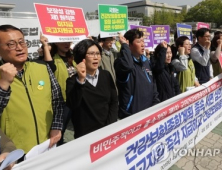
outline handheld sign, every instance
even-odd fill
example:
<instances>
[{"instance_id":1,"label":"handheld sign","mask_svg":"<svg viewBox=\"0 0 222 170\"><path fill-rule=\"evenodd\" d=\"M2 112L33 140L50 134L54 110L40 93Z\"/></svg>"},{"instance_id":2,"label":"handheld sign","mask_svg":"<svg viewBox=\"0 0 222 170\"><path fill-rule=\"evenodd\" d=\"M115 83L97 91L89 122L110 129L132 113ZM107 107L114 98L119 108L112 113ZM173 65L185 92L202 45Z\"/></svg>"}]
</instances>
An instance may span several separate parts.
<instances>
[{"instance_id":1,"label":"handheld sign","mask_svg":"<svg viewBox=\"0 0 222 170\"><path fill-rule=\"evenodd\" d=\"M200 22L198 22L197 25L197 30L201 28L206 28L210 29L210 25L206 23Z\"/></svg>"},{"instance_id":2,"label":"handheld sign","mask_svg":"<svg viewBox=\"0 0 222 170\"><path fill-rule=\"evenodd\" d=\"M88 36L89 33L88 30L84 16L82 8L68 7L51 5L41 4L34 3L35 8L40 24L42 31L43 34L48 38L49 42L65 42L80 41Z\"/></svg>"},{"instance_id":3,"label":"handheld sign","mask_svg":"<svg viewBox=\"0 0 222 170\"><path fill-rule=\"evenodd\" d=\"M100 26L100 36L101 38L108 37L118 36L118 32L124 34L128 29L128 13L127 6L113 5L100 5L99 3L98 7Z\"/></svg>"},{"instance_id":4,"label":"handheld sign","mask_svg":"<svg viewBox=\"0 0 222 170\"><path fill-rule=\"evenodd\" d=\"M191 43L193 39L192 34L192 26L190 25L176 23L178 24L176 24L177 28L177 33L178 37L185 36L187 36L189 39Z\"/></svg>"},{"instance_id":5,"label":"handheld sign","mask_svg":"<svg viewBox=\"0 0 222 170\"><path fill-rule=\"evenodd\" d=\"M143 32L144 36L143 35L144 40L144 44L146 49L149 49L149 51L153 51L153 39L152 28L150 27L144 26L134 25L130 25L130 29L135 29L135 28Z\"/></svg>"},{"instance_id":6,"label":"handheld sign","mask_svg":"<svg viewBox=\"0 0 222 170\"><path fill-rule=\"evenodd\" d=\"M170 38L169 40L170 34L170 29L169 25L151 25L153 33L154 47L155 49L157 45L163 41L166 41L168 43L170 42Z\"/></svg>"}]
</instances>

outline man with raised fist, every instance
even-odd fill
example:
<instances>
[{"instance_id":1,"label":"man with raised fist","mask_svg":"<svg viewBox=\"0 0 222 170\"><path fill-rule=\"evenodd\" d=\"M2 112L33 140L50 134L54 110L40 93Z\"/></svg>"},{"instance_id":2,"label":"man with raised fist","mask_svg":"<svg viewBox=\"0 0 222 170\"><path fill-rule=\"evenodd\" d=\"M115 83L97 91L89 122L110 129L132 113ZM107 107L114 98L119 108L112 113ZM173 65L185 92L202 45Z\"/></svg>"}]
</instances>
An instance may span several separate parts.
<instances>
[{"instance_id":1,"label":"man with raised fist","mask_svg":"<svg viewBox=\"0 0 222 170\"><path fill-rule=\"evenodd\" d=\"M0 69L0 107L1 119L0 117L1 124L0 126L2 130L13 142L17 148L21 148L27 153L32 147L41 143L50 138L50 147L57 143L61 137L62 121L63 110L64 102L62 96L60 87L48 65L44 62L40 61L28 61L28 52L27 45L21 30L11 25L0 25L0 56L2 57Z\"/></svg>"}]
</instances>

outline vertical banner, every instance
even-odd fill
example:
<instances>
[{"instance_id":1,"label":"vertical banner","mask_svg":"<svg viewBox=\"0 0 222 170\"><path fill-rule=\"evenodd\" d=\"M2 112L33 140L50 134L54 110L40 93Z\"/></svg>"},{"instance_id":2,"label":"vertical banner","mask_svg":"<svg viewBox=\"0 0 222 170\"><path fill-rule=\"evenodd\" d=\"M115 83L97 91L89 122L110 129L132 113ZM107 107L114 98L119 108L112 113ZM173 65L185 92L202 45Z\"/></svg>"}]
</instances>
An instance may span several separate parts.
<instances>
[{"instance_id":1,"label":"vertical banner","mask_svg":"<svg viewBox=\"0 0 222 170\"><path fill-rule=\"evenodd\" d=\"M193 37L192 34L192 26L190 25L176 23L178 24L176 24L177 28L177 33L178 37L183 36L187 36L192 44Z\"/></svg>"},{"instance_id":2,"label":"vertical banner","mask_svg":"<svg viewBox=\"0 0 222 170\"><path fill-rule=\"evenodd\" d=\"M86 38L89 34L84 15L82 8L68 7L51 5L41 4L34 3L35 8L40 24L42 31L43 34L48 38L49 42L63 42L80 41Z\"/></svg>"},{"instance_id":3,"label":"vertical banner","mask_svg":"<svg viewBox=\"0 0 222 170\"><path fill-rule=\"evenodd\" d=\"M153 33L154 47L154 48L160 43L163 41L166 41L168 44L170 41L170 26L168 25L151 25Z\"/></svg>"},{"instance_id":4,"label":"vertical banner","mask_svg":"<svg viewBox=\"0 0 222 170\"><path fill-rule=\"evenodd\" d=\"M198 22L197 25L197 30L201 28L206 28L210 29L210 25L206 23L200 22Z\"/></svg>"},{"instance_id":5,"label":"vertical banner","mask_svg":"<svg viewBox=\"0 0 222 170\"><path fill-rule=\"evenodd\" d=\"M99 4L98 6L98 10L100 25L100 35L103 39L103 37L107 37L118 36L118 32L122 33L123 35L128 29L128 13L127 6L113 5L103 5Z\"/></svg>"},{"instance_id":6,"label":"vertical banner","mask_svg":"<svg viewBox=\"0 0 222 170\"><path fill-rule=\"evenodd\" d=\"M22 19L4 18L0 18L0 21L1 25L6 24L10 24L18 28L23 32L25 39L27 43L28 49L28 58L30 59L34 59L38 57L38 53L37 51L41 44L40 39L39 41L40 33L40 27L38 22L37 19Z\"/></svg>"},{"instance_id":7,"label":"vertical banner","mask_svg":"<svg viewBox=\"0 0 222 170\"><path fill-rule=\"evenodd\" d=\"M135 29L135 28L143 32L144 36L143 35L145 47L147 49L149 49L149 51L153 51L153 38L152 29L151 27L143 26L134 25L130 25L130 29Z\"/></svg>"}]
</instances>

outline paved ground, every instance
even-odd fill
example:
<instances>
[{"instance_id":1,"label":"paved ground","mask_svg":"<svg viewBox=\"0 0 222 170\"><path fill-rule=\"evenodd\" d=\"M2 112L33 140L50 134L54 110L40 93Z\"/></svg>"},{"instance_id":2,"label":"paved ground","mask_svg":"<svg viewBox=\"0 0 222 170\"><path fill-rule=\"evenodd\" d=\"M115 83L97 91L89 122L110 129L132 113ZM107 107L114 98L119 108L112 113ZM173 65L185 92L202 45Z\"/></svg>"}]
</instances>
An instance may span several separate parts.
<instances>
[{"instance_id":1,"label":"paved ground","mask_svg":"<svg viewBox=\"0 0 222 170\"><path fill-rule=\"evenodd\" d=\"M64 138L64 142L68 142L74 139L74 134L73 127L70 121L67 128L67 130L65 132Z\"/></svg>"},{"instance_id":2,"label":"paved ground","mask_svg":"<svg viewBox=\"0 0 222 170\"><path fill-rule=\"evenodd\" d=\"M195 158L191 156L187 156L180 159L176 164L172 166L169 170L222 170L222 123L221 123L214 129L204 138L196 145L196 148L211 149L220 149L220 154L216 154L216 156L209 156L203 157L197 156L195 160Z\"/></svg>"},{"instance_id":3,"label":"paved ground","mask_svg":"<svg viewBox=\"0 0 222 170\"><path fill-rule=\"evenodd\" d=\"M213 148L221 150L219 155L208 157L210 156L203 157L197 156L195 160L195 158L191 156L189 157L187 156L180 159L176 164L172 166L169 170L222 170L222 122L214 129L204 138L196 145L196 148L202 148L204 149L209 148L213 149ZM68 127L68 128L65 133L65 141L68 142L72 140L73 140L73 135L74 133L71 124Z\"/></svg>"}]
</instances>

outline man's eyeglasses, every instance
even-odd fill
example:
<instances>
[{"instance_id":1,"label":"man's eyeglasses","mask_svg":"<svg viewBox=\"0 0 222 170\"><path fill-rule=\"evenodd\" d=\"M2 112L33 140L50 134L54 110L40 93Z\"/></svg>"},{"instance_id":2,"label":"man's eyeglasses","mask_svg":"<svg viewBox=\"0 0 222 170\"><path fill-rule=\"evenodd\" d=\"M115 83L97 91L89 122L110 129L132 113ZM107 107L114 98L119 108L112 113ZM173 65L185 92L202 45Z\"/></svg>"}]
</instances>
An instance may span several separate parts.
<instances>
[{"instance_id":1,"label":"man's eyeglasses","mask_svg":"<svg viewBox=\"0 0 222 170\"><path fill-rule=\"evenodd\" d=\"M90 53L85 53L89 55L89 57L95 57L95 56L99 58L100 56L101 58L101 53L99 52L88 52Z\"/></svg>"},{"instance_id":2,"label":"man's eyeglasses","mask_svg":"<svg viewBox=\"0 0 222 170\"><path fill-rule=\"evenodd\" d=\"M25 40L21 40L18 42L17 42L13 40L8 43L4 44L0 44L1 45L7 45L9 49L13 50L17 48L18 47L18 43L21 47L27 47L27 44Z\"/></svg>"}]
</instances>

